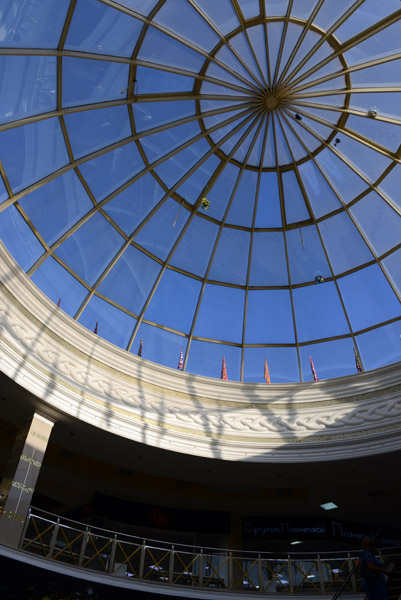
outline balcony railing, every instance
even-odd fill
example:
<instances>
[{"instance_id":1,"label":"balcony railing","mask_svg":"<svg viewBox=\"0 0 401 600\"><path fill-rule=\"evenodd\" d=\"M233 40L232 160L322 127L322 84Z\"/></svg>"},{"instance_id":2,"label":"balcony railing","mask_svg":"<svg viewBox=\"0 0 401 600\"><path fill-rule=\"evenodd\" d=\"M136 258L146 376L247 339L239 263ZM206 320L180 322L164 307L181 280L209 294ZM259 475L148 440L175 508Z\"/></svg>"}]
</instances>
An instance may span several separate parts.
<instances>
[{"instance_id":1,"label":"balcony railing","mask_svg":"<svg viewBox=\"0 0 401 600\"><path fill-rule=\"evenodd\" d=\"M359 552L303 553L284 555L196 547L144 539L83 524L36 509L31 509L20 544L20 550L65 564L116 578L122 578L163 585L216 590L293 594L327 594L332 596L343 584L351 570ZM358 575L353 574L346 583L342 594L361 592L361 583ZM387 550L385 560L400 560L400 551Z\"/></svg>"}]
</instances>

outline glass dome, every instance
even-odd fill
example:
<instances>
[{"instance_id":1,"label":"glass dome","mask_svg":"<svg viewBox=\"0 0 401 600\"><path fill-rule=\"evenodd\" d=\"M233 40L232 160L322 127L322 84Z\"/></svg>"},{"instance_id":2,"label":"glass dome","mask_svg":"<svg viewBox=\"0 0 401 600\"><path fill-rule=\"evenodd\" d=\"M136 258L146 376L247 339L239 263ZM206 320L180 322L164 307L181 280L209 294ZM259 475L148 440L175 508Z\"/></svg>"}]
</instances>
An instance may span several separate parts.
<instances>
[{"instance_id":1,"label":"glass dome","mask_svg":"<svg viewBox=\"0 0 401 600\"><path fill-rule=\"evenodd\" d=\"M337 377L401 360L401 145L401 52L400 0L356 0L236 0L3 0L0 7L0 233L2 240L32 281L70 316L105 339L145 359L193 373L220 378L224 356L228 379L264 383L268 368L271 382L311 381L314 368L319 379Z\"/></svg>"}]
</instances>

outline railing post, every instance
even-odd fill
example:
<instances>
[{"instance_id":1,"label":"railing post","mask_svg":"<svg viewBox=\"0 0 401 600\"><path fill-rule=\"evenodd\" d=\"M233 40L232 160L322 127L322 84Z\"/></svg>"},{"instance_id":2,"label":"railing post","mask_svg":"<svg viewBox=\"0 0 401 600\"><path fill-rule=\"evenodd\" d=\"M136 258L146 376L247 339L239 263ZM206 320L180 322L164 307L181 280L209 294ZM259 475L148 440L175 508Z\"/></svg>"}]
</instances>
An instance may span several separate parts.
<instances>
[{"instance_id":1,"label":"railing post","mask_svg":"<svg viewBox=\"0 0 401 600\"><path fill-rule=\"evenodd\" d=\"M356 580L355 575L355 571L354 571L351 576L351 579L352 591L355 592L357 591ZM352 571L354 564L348 551L348 563L349 571Z\"/></svg>"},{"instance_id":2,"label":"railing post","mask_svg":"<svg viewBox=\"0 0 401 600\"><path fill-rule=\"evenodd\" d=\"M320 582L320 586L321 594L325 594L325 584L323 575L322 562L321 564L320 554L318 554L317 557L317 561L318 573Z\"/></svg>"},{"instance_id":3,"label":"railing post","mask_svg":"<svg viewBox=\"0 0 401 600\"><path fill-rule=\"evenodd\" d=\"M84 559L87 544L89 535L89 528L87 527L84 533L78 562L78 567L82 567Z\"/></svg>"},{"instance_id":4,"label":"railing post","mask_svg":"<svg viewBox=\"0 0 401 600\"><path fill-rule=\"evenodd\" d=\"M204 567L204 560L203 549L200 550L199 561L199 587L203 587Z\"/></svg>"},{"instance_id":5,"label":"railing post","mask_svg":"<svg viewBox=\"0 0 401 600\"><path fill-rule=\"evenodd\" d=\"M55 525L50 542L49 551L47 557L48 558L52 558L54 551L58 533L60 522L60 518L58 518Z\"/></svg>"},{"instance_id":6,"label":"railing post","mask_svg":"<svg viewBox=\"0 0 401 600\"><path fill-rule=\"evenodd\" d=\"M145 556L146 547L145 540L143 540L143 543L141 548L140 561L139 566L138 577L139 579L143 579L144 570Z\"/></svg>"},{"instance_id":7,"label":"railing post","mask_svg":"<svg viewBox=\"0 0 401 600\"><path fill-rule=\"evenodd\" d=\"M175 546L172 546L170 551L169 564L168 582L170 585L173 581L174 561L175 554L174 547Z\"/></svg>"},{"instance_id":8,"label":"railing post","mask_svg":"<svg viewBox=\"0 0 401 600\"><path fill-rule=\"evenodd\" d=\"M264 585L263 584L263 578L262 561L260 553L258 556L258 576L259 592L263 592Z\"/></svg>"},{"instance_id":9,"label":"railing post","mask_svg":"<svg viewBox=\"0 0 401 600\"><path fill-rule=\"evenodd\" d=\"M21 535L20 541L18 547L20 549L21 549L23 544L28 527L31 517L31 507L29 507L27 517L25 521L23 529Z\"/></svg>"},{"instance_id":10,"label":"railing post","mask_svg":"<svg viewBox=\"0 0 401 600\"><path fill-rule=\"evenodd\" d=\"M109 574L113 573L114 568L116 551L117 541L117 534L115 534L112 543L111 550L108 563L107 572Z\"/></svg>"},{"instance_id":11,"label":"railing post","mask_svg":"<svg viewBox=\"0 0 401 600\"><path fill-rule=\"evenodd\" d=\"M290 593L293 594L294 592L293 572L292 571L292 563L290 555L288 555L288 561L287 559L288 569L288 577Z\"/></svg>"},{"instance_id":12,"label":"railing post","mask_svg":"<svg viewBox=\"0 0 401 600\"><path fill-rule=\"evenodd\" d=\"M229 589L233 589L233 567L232 552L229 552L228 559L228 585Z\"/></svg>"}]
</instances>

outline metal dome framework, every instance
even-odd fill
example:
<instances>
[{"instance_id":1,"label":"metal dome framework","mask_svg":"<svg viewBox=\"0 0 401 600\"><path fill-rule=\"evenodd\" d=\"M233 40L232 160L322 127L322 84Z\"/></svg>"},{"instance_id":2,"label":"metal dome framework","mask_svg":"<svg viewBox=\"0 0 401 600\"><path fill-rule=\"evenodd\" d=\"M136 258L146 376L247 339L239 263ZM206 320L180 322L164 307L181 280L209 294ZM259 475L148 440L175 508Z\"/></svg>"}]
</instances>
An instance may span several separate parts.
<instances>
[{"instance_id":1,"label":"metal dome framework","mask_svg":"<svg viewBox=\"0 0 401 600\"><path fill-rule=\"evenodd\" d=\"M310 0L307 15L300 15L294 0L265 1L226 0L223 4L231 9L229 26L207 0L143 0L134 9L131 0L66 0L58 10L65 13L57 47L18 46L17 41L0 41L0 59L52 57L57 67L49 79L56 84L54 109L41 112L38 106L15 119L6 115L0 125L0 170L5 192L0 198L5 243L14 250L4 231L24 226L40 249L31 252L23 269L55 302L62 294L50 272L37 276L50 261L72 277L80 291L64 310L90 329L99 322L118 311L126 317L117 340L111 330L104 337L134 353L140 338L156 336L147 358L171 366L178 361L177 347L185 347L184 369L200 374L212 374L196 367L200 352L209 353L212 344L219 356L235 350L238 364L228 378L259 382L246 367L265 353L280 373L272 381L308 380L307 357L318 344L325 344L330 357L338 341L338 354L355 347L367 369L398 360L401 354L394 341L399 335L401 291L401 205L394 192L401 155L397 128L401 121L395 105L393 113L363 106L374 93L383 98L401 92L401 86L376 83L377 68L390 65L396 74L401 62L401 52L394 52L391 35L385 53L358 60L351 51L368 41L374 46L380 35L400 26L401 10L379 7L370 24L353 34L339 34L366 6L372 11L371 0L347 2L341 15L330 0ZM63 150L54 146L55 159L46 172L35 171L27 185L15 175L16 163L6 155L16 131L50 121ZM50 237L44 219L38 218L42 200L33 195L69 172L84 190L86 204ZM102 109L116 110L120 107L127 111L118 141L102 140L102 146L85 153L77 149L76 130L69 116L94 114ZM98 216L116 241L95 275L88 276L69 259L72 239L82 254L88 242L88 260L93 260L94 232L90 242L77 241L77 234ZM136 282L152 263L152 272L136 305L116 300L109 277L133 250L137 261L144 260ZM94 78L89 63L122 68L94 103L89 92L84 102L70 100L71 72L80 70L88 81ZM120 208L121 195L151 175L154 197L129 231L122 221L127 211ZM126 148L134 169L119 175L105 195L99 194L89 169L100 158L125 162L117 153ZM356 289L362 284L359 275L381 291L361 325L347 287L354 276ZM225 289L237 290L242 295L228 321L237 332L220 335L218 321L231 302L228 295L221 310L209 318L215 301L211 286L222 296ZM257 334L257 322L264 310L286 304L276 321L289 323L294 332ZM364 341L371 332L380 332L389 331L394 349L387 358L374 357ZM172 323L172 315L163 316L166 303L192 303L184 325ZM356 247L357 259L338 265L328 229L345 244L349 256ZM194 255L204 252L201 263L189 268L183 257L176 259L179 246L186 255L185 234L190 230ZM28 1L17 15L12 0L2 12L6 22L13 10L14 33L27 18ZM102 14L94 28L82 26L84 13L96 7ZM142 91L152 71L169 91ZM165 207L171 231L162 251L154 241L166 227ZM157 354L159 334L165 332L172 349L162 356ZM118 33L132 27L135 34L128 46L119 46ZM303 324L312 317L307 304L323 308L315 327ZM332 376L356 371L351 350L344 366ZM227 261L231 252L243 261L239 274ZM273 275L264 272L263 260L280 263ZM230 168L231 187L214 192ZM184 54L180 65L168 53L169 47ZM277 212L260 216L261 208L270 202ZM115 50L103 54L99 36L105 36L107 49L114 45ZM282 374L289 359L297 365L288 376ZM373 204L368 219L363 201L369 195ZM311 249L303 267L294 266L296 257L302 258ZM177 282L185 281L190 281L187 298ZM201 202L208 195L211 211L202 211ZM151 222L156 223L156 233L143 233ZM50 130L30 136L46 140ZM333 225L341 219L348 224L337 231ZM200 240L208 229L205 246L193 234L195 227ZM356 301L359 306L367 300L365 290ZM324 275L324 284L315 282L316 272ZM162 287L173 272L179 277ZM335 175L341 165L343 185ZM355 80L362 73L368 73L367 81ZM385 243L383 231L394 228ZM268 354L286 348L290 354ZM103 28L109 23L111 39ZM333 319L333 328L323 325ZM29 171L21 161L21 172ZM327 26L319 25L320 15Z\"/></svg>"}]
</instances>

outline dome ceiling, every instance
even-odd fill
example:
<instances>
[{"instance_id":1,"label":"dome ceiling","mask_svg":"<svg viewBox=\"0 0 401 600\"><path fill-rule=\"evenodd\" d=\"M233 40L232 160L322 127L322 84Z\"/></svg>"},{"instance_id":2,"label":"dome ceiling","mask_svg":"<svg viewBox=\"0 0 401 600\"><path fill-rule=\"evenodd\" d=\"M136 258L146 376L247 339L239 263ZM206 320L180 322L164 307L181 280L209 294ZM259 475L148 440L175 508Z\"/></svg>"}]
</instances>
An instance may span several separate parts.
<instances>
[{"instance_id":1,"label":"dome ceiling","mask_svg":"<svg viewBox=\"0 0 401 600\"><path fill-rule=\"evenodd\" d=\"M5 0L0 9L0 236L27 275L63 310L91 331L136 355L141 346L142 357L177 369L182 349L184 371L220 378L223 355L229 380L264 382L266 358L272 382L311 381L310 355L320 379L356 373L355 351L364 370L401 360L401 209L400 190L401 10L399 1L346 0L340 5L334 0Z\"/></svg>"}]
</instances>

